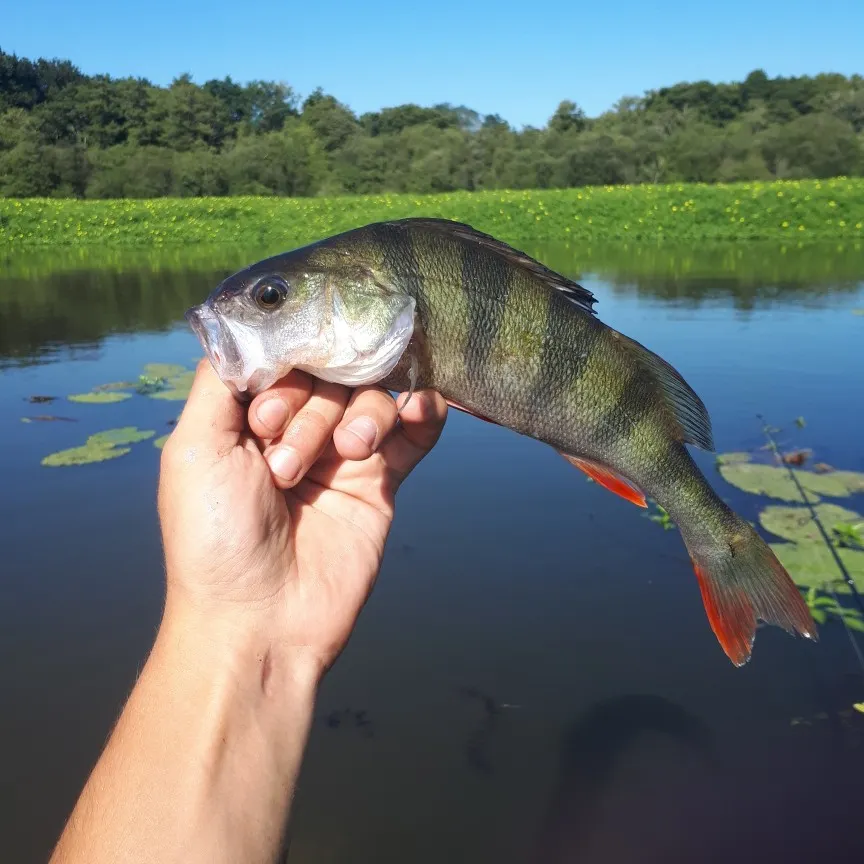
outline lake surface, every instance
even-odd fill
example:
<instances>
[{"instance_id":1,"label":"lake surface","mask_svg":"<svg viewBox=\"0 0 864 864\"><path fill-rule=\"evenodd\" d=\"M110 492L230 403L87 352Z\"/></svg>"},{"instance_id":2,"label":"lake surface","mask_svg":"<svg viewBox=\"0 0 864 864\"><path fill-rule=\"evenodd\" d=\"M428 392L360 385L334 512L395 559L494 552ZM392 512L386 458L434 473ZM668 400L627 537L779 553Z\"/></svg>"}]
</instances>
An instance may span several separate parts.
<instances>
[{"instance_id":1,"label":"lake surface","mask_svg":"<svg viewBox=\"0 0 864 864\"><path fill-rule=\"evenodd\" d=\"M346 652L324 683L292 824L291 862L612 862L851 861L864 857L864 716L848 709L864 699L864 679L841 624L827 625L817 646L773 628L759 630L752 663L736 670L722 652L709 627L681 538L571 469L551 449L452 411L442 440L403 489L380 581ZM0 262L0 671L2 765L0 841L4 861L45 861L151 645L162 603L162 560L155 505L159 451L145 440L120 459L81 467L43 468L39 460L100 430L132 425L164 435L183 404L138 396L110 405L75 404L65 398L104 383L137 378L146 362L192 364L202 352L181 318L222 276L272 250L220 250L192 253L17 256ZM864 253L854 249L785 250L744 246L712 249L528 249L594 291L602 319L658 352L681 371L711 411L718 451L758 450L765 442L756 415L762 413L785 443L814 449L814 458L848 470L864 471L864 316ZM712 454L693 453L727 501L751 520L766 502L733 488L717 474ZM22 423L21 418L47 414L70 420ZM346 719L345 710L365 712L368 726ZM53 404L29 404L32 395L60 396ZM864 513L864 495L842 503Z\"/></svg>"}]
</instances>

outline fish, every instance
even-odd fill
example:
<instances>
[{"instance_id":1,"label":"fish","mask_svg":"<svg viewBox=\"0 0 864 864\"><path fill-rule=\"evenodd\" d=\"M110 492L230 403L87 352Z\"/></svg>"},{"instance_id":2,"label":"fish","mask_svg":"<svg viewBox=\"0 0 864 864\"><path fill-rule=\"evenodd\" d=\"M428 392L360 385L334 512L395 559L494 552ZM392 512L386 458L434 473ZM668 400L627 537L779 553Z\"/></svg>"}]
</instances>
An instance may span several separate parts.
<instances>
[{"instance_id":1,"label":"fish","mask_svg":"<svg viewBox=\"0 0 864 864\"><path fill-rule=\"evenodd\" d=\"M817 627L798 588L761 535L722 500L691 457L688 446L714 451L712 423L702 400L674 367L637 341L605 324L596 313L597 298L586 288L500 240L463 223L435 218L418 217L371 223L259 261L227 277L185 315L221 380L239 400L252 398L294 369L350 387L375 384L398 393L433 388L454 408L547 445L602 486L643 509L650 498L666 510L678 528L693 567L710 627L735 667L750 661L758 620L815 641Z\"/></svg>"}]
</instances>

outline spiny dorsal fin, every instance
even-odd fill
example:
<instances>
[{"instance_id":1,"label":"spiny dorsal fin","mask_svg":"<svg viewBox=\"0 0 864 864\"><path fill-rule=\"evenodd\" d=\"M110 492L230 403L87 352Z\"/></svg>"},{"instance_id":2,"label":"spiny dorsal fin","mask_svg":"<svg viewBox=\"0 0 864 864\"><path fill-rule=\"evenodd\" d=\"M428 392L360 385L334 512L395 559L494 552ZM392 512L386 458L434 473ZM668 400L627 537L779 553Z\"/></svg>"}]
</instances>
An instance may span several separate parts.
<instances>
[{"instance_id":1,"label":"spiny dorsal fin","mask_svg":"<svg viewBox=\"0 0 864 864\"><path fill-rule=\"evenodd\" d=\"M629 349L640 364L658 384L661 395L679 427L682 441L699 447L708 451L714 451L713 434L709 415L703 402L677 371L667 362L636 341L615 331L622 344Z\"/></svg>"},{"instance_id":2,"label":"spiny dorsal fin","mask_svg":"<svg viewBox=\"0 0 864 864\"><path fill-rule=\"evenodd\" d=\"M438 231L456 237L461 240L475 243L506 259L514 265L527 270L540 279L549 287L559 292L575 305L592 314L596 314L592 306L597 302L592 292L575 282L559 274L522 252L487 234L481 232L467 224L439 218L416 217L390 221L386 224L409 228L415 228Z\"/></svg>"}]
</instances>

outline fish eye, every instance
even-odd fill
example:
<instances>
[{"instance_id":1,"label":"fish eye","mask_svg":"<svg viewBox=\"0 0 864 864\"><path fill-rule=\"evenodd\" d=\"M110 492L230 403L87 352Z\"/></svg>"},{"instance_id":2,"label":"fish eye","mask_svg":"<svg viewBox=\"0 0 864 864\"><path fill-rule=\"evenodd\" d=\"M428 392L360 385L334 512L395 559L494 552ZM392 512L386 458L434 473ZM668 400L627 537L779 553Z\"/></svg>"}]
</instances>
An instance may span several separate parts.
<instances>
[{"instance_id":1,"label":"fish eye","mask_svg":"<svg viewBox=\"0 0 864 864\"><path fill-rule=\"evenodd\" d=\"M253 296L258 306L266 311L271 311L280 305L288 295L288 286L286 282L279 277L265 277L254 287Z\"/></svg>"}]
</instances>

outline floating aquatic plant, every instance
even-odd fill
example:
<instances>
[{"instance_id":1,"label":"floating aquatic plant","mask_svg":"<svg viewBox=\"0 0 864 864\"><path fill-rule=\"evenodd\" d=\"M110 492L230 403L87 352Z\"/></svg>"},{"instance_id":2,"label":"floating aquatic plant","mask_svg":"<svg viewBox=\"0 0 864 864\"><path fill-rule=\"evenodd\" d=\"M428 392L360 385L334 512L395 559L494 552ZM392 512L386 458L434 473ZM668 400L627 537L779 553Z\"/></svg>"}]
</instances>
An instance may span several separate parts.
<instances>
[{"instance_id":1,"label":"floating aquatic plant","mask_svg":"<svg viewBox=\"0 0 864 864\"><path fill-rule=\"evenodd\" d=\"M42 466L53 467L63 467L95 463L118 458L130 452L131 448L119 448L108 445L100 445L86 444L81 446L62 450L45 457L41 462Z\"/></svg>"},{"instance_id":2,"label":"floating aquatic plant","mask_svg":"<svg viewBox=\"0 0 864 864\"><path fill-rule=\"evenodd\" d=\"M864 528L864 520L854 524L841 522L834 525L832 529L835 541L838 546L856 549L864 549L864 534L862 534L862 528Z\"/></svg>"},{"instance_id":3,"label":"floating aquatic plant","mask_svg":"<svg viewBox=\"0 0 864 864\"><path fill-rule=\"evenodd\" d=\"M728 465L745 463L751 461L751 455L746 452L729 452L731 453L717 454L715 458L715 462L718 466L723 465Z\"/></svg>"},{"instance_id":4,"label":"floating aquatic plant","mask_svg":"<svg viewBox=\"0 0 864 864\"><path fill-rule=\"evenodd\" d=\"M721 474L726 481L744 491L788 502L801 502L801 494L787 467L766 465L749 462L734 462L730 464L720 464L719 469ZM847 497L858 492L864 491L864 474L850 471L833 471L826 473L819 473L812 471L794 470L794 475L805 491L809 502L814 503L820 501L820 496L831 497Z\"/></svg>"},{"instance_id":5,"label":"floating aquatic plant","mask_svg":"<svg viewBox=\"0 0 864 864\"><path fill-rule=\"evenodd\" d=\"M127 446L150 438L155 434L155 430L140 430L136 427L124 427L108 430L89 436L85 444L53 453L41 460L41 465L49 467L65 467L95 463L118 458L130 452L132 447Z\"/></svg>"},{"instance_id":6,"label":"floating aquatic plant","mask_svg":"<svg viewBox=\"0 0 864 864\"><path fill-rule=\"evenodd\" d=\"M720 464L719 470L725 480L740 489L751 494L761 495L788 502L801 501L801 494L785 468L749 463ZM814 494L808 489L808 500L815 503L820 500L818 494Z\"/></svg>"},{"instance_id":7,"label":"floating aquatic plant","mask_svg":"<svg viewBox=\"0 0 864 864\"><path fill-rule=\"evenodd\" d=\"M166 379L162 377L154 377L146 375L141 375L135 386L135 391L141 395L148 395L166 388Z\"/></svg>"},{"instance_id":8,"label":"floating aquatic plant","mask_svg":"<svg viewBox=\"0 0 864 864\"><path fill-rule=\"evenodd\" d=\"M158 363L147 363L144 367L144 376L156 379L169 379L183 374L188 371L186 367L178 364Z\"/></svg>"},{"instance_id":9,"label":"floating aquatic plant","mask_svg":"<svg viewBox=\"0 0 864 864\"><path fill-rule=\"evenodd\" d=\"M119 391L109 391L107 392L93 392L71 395L67 397L71 401L76 403L97 404L106 404L120 402L132 397L130 393Z\"/></svg>"},{"instance_id":10,"label":"floating aquatic plant","mask_svg":"<svg viewBox=\"0 0 864 864\"><path fill-rule=\"evenodd\" d=\"M159 437L153 441L153 446L161 450L164 446L170 436L170 433Z\"/></svg>"},{"instance_id":11,"label":"floating aquatic plant","mask_svg":"<svg viewBox=\"0 0 864 864\"><path fill-rule=\"evenodd\" d=\"M864 632L864 617L858 609L847 607L840 605L834 597L821 593L814 587L810 587L807 592L806 601L814 620L821 625L826 624L831 617L841 620L851 629L860 632Z\"/></svg>"},{"instance_id":12,"label":"floating aquatic plant","mask_svg":"<svg viewBox=\"0 0 864 864\"><path fill-rule=\"evenodd\" d=\"M802 466L812 455L812 450L806 449L799 449L797 450L789 451L781 454L781 461L787 465Z\"/></svg>"},{"instance_id":13,"label":"floating aquatic plant","mask_svg":"<svg viewBox=\"0 0 864 864\"><path fill-rule=\"evenodd\" d=\"M663 507L655 502L652 502L656 512L649 515L649 519L659 524L665 530L674 530L676 526L669 514Z\"/></svg>"},{"instance_id":14,"label":"floating aquatic plant","mask_svg":"<svg viewBox=\"0 0 864 864\"><path fill-rule=\"evenodd\" d=\"M116 382L110 382L92 387L93 392L105 392L129 390L136 388L136 382L132 381L118 381Z\"/></svg>"},{"instance_id":15,"label":"floating aquatic plant","mask_svg":"<svg viewBox=\"0 0 864 864\"><path fill-rule=\"evenodd\" d=\"M141 441L147 440L155 435L155 430L141 430L134 426L106 430L92 435L88 440L98 445L117 446L137 443Z\"/></svg>"},{"instance_id":16,"label":"floating aquatic plant","mask_svg":"<svg viewBox=\"0 0 864 864\"><path fill-rule=\"evenodd\" d=\"M796 507L770 505L759 514L759 521L766 530L775 535L792 542L811 542L824 543L824 539L808 507L800 506ZM823 525L829 525L860 521L863 517L852 511L831 503L821 503L812 508Z\"/></svg>"},{"instance_id":17,"label":"floating aquatic plant","mask_svg":"<svg viewBox=\"0 0 864 864\"><path fill-rule=\"evenodd\" d=\"M195 372L191 370L184 370L181 372L171 376L166 379L166 389L159 390L148 394L150 398L171 401L184 401L188 398L195 376Z\"/></svg>"},{"instance_id":18,"label":"floating aquatic plant","mask_svg":"<svg viewBox=\"0 0 864 864\"><path fill-rule=\"evenodd\" d=\"M171 401L185 401L188 397L195 372L179 364L159 363L149 363L144 366L144 372L134 381L115 381L95 386L89 393L74 394L66 398L73 402L96 404L108 404L127 400L135 394ZM38 400L49 400L55 397L31 397L31 401Z\"/></svg>"},{"instance_id":19,"label":"floating aquatic plant","mask_svg":"<svg viewBox=\"0 0 864 864\"><path fill-rule=\"evenodd\" d=\"M837 593L850 594L851 590L843 578L830 549L824 543L803 542L770 544L772 549L797 586L805 588L818 587L830 584ZM835 550L840 559L859 591L864 591L864 552L840 548Z\"/></svg>"}]
</instances>

